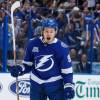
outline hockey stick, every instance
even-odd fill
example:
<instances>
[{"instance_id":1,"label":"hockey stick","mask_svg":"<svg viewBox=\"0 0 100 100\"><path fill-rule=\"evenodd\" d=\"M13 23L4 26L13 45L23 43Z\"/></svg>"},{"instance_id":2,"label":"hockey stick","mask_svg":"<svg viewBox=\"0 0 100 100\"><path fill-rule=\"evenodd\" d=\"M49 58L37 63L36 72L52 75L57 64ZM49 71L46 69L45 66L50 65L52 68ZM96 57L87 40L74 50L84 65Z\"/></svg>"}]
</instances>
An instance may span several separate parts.
<instances>
[{"instance_id":1,"label":"hockey stick","mask_svg":"<svg viewBox=\"0 0 100 100\"><path fill-rule=\"evenodd\" d=\"M14 27L14 19L13 14L16 8L17 9L19 6L20 8L20 1L17 1L14 3L13 4L11 7L11 19L12 29L13 43L13 48L14 62L15 67L16 65L16 49L15 40ZM17 100L19 100L19 93L18 80L18 76L16 79L16 88Z\"/></svg>"}]
</instances>

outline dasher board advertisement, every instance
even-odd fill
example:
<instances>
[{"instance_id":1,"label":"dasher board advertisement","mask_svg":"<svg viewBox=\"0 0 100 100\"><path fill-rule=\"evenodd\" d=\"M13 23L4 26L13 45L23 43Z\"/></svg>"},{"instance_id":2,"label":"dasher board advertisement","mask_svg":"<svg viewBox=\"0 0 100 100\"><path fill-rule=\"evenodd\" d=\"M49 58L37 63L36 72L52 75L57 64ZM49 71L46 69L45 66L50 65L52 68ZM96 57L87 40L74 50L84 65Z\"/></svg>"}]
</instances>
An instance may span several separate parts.
<instances>
[{"instance_id":1,"label":"dasher board advertisement","mask_svg":"<svg viewBox=\"0 0 100 100\"><path fill-rule=\"evenodd\" d=\"M100 100L100 75L74 75L75 89L75 98L72 100ZM17 99L16 92L16 79L12 77L11 77L10 73L0 73L0 100L7 100L5 99L9 98L9 100L15 100ZM19 96L20 100L31 100L29 99L30 89L30 83L29 79L30 75L29 74L25 74L25 75L18 77L19 94Z\"/></svg>"}]
</instances>

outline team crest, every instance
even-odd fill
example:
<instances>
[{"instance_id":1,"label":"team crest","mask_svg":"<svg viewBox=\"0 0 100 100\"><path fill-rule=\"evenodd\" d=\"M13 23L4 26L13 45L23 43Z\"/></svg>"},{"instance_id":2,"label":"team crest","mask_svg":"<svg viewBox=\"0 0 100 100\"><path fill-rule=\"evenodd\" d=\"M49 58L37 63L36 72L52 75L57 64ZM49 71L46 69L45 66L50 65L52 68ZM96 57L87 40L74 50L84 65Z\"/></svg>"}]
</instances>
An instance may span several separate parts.
<instances>
[{"instance_id":1,"label":"team crest","mask_svg":"<svg viewBox=\"0 0 100 100\"><path fill-rule=\"evenodd\" d=\"M35 58L36 61L35 62L35 69L36 69L41 72L50 71L48 70L52 69L53 65L54 67L54 62L52 56L54 55L41 55Z\"/></svg>"},{"instance_id":2,"label":"team crest","mask_svg":"<svg viewBox=\"0 0 100 100\"><path fill-rule=\"evenodd\" d=\"M33 47L32 52L39 52L39 48L37 47Z\"/></svg>"}]
</instances>

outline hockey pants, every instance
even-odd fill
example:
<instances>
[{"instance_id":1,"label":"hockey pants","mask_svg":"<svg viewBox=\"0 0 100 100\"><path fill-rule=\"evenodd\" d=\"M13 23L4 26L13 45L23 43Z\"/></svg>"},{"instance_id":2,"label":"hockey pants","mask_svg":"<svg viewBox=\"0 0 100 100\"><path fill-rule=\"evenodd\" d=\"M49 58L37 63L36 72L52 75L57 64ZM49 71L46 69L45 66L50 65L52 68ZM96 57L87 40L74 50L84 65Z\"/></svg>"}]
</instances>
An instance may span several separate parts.
<instances>
[{"instance_id":1,"label":"hockey pants","mask_svg":"<svg viewBox=\"0 0 100 100\"><path fill-rule=\"evenodd\" d=\"M50 85L46 86L45 84L40 85L36 83L32 84L31 82L30 93L30 100L47 100L47 96L49 99L50 100L66 100L64 96L64 92L63 85L62 86L60 85L61 86L56 86L56 85L53 87L48 86Z\"/></svg>"}]
</instances>

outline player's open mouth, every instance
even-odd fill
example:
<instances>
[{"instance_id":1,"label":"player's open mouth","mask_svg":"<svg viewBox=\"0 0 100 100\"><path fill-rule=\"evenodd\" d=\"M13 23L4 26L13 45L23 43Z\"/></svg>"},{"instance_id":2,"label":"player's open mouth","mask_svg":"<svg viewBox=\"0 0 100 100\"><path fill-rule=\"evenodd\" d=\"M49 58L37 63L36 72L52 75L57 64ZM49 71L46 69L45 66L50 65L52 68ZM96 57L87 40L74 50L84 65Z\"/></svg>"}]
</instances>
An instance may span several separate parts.
<instances>
[{"instance_id":1,"label":"player's open mouth","mask_svg":"<svg viewBox=\"0 0 100 100\"><path fill-rule=\"evenodd\" d=\"M52 38L48 37L47 36L47 40L50 40Z\"/></svg>"}]
</instances>

